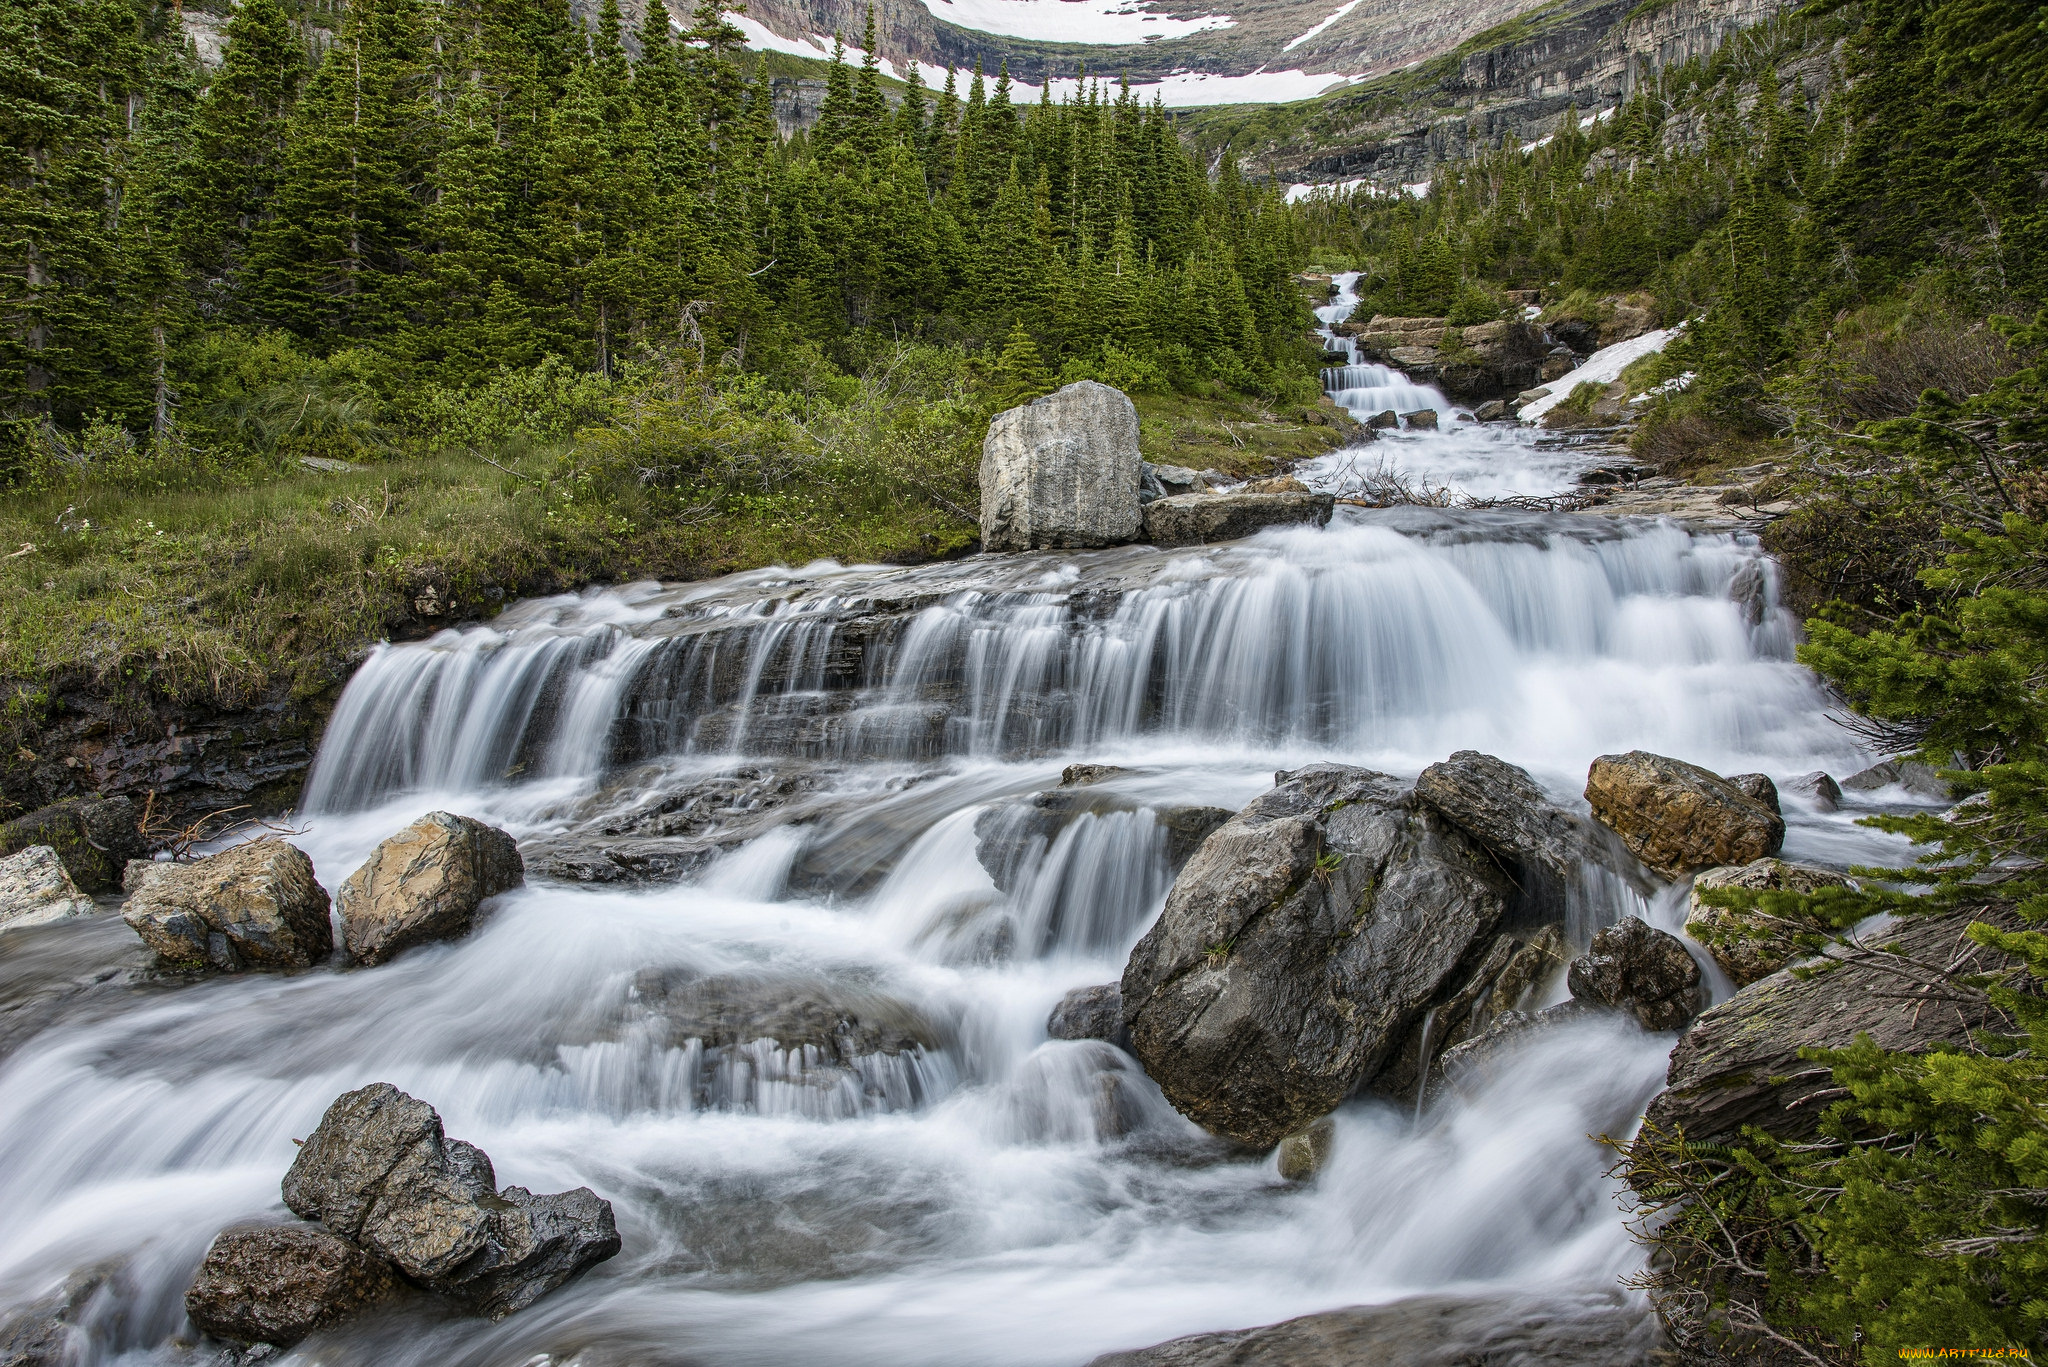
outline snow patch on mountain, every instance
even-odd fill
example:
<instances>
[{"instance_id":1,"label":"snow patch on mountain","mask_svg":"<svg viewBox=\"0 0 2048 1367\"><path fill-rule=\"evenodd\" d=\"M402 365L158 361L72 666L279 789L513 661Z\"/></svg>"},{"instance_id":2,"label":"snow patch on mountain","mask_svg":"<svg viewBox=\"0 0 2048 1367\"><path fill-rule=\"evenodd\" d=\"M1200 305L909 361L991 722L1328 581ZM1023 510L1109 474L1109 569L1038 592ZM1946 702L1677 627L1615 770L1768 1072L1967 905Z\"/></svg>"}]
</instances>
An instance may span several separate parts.
<instances>
[{"instance_id":1,"label":"snow patch on mountain","mask_svg":"<svg viewBox=\"0 0 2048 1367\"><path fill-rule=\"evenodd\" d=\"M1113 45L1179 37L1234 26L1235 20L1227 15L1205 15L1190 20L1148 12L1148 0L923 0L933 17L979 32L1022 39L1071 43Z\"/></svg>"}]
</instances>

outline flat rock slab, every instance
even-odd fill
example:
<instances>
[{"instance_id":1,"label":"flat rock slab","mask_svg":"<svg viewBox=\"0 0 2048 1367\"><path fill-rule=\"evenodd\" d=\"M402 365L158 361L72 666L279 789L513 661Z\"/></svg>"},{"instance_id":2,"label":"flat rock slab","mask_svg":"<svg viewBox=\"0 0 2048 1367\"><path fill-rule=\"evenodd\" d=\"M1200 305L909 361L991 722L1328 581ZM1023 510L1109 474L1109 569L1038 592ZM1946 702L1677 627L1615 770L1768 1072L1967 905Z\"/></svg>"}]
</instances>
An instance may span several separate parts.
<instances>
[{"instance_id":1,"label":"flat rock slab","mask_svg":"<svg viewBox=\"0 0 2048 1367\"><path fill-rule=\"evenodd\" d=\"M1190 1336L1142 1349L1099 1355L1088 1367L1478 1367L1649 1367L1665 1344L1653 1312L1608 1292L1566 1298L1425 1296L1389 1304L1328 1311L1258 1328Z\"/></svg>"},{"instance_id":2,"label":"flat rock slab","mask_svg":"<svg viewBox=\"0 0 2048 1367\"><path fill-rule=\"evenodd\" d=\"M1306 492L1240 492L1217 494L1189 494L1157 499L1143 509L1146 539L1161 547L1200 545L1241 539L1271 526L1303 524L1321 526L1329 522L1334 506L1334 495Z\"/></svg>"}]
</instances>

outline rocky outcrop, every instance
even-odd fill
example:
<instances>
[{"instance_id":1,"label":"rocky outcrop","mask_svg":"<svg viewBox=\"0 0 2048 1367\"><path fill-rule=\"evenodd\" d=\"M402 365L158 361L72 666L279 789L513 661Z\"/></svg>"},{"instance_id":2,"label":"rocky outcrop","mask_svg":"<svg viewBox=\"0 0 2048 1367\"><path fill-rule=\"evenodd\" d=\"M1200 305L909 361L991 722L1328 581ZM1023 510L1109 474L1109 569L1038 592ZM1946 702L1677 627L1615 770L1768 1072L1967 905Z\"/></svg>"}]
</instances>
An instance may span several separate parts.
<instances>
[{"instance_id":1,"label":"rocky outcrop","mask_svg":"<svg viewBox=\"0 0 2048 1367\"><path fill-rule=\"evenodd\" d=\"M590 823L530 841L521 852L527 876L580 883L641 884L679 881L704 870L718 857L753 840L772 827L813 816L819 807L846 799L830 791L831 772L810 766L747 764L682 785L663 788L657 798L644 804L592 804L608 812ZM641 774L628 771L617 780L623 791L646 790Z\"/></svg>"},{"instance_id":2,"label":"rocky outcrop","mask_svg":"<svg viewBox=\"0 0 2048 1367\"><path fill-rule=\"evenodd\" d=\"M1775 972L1700 1015L1672 1052L1664 1090L1650 1102L1644 1128L1666 1133L1682 1128L1689 1142L1712 1144L1732 1143L1749 1124L1786 1138L1812 1133L1826 1104L1838 1095L1828 1069L1800 1058L1802 1048L1843 1048L1865 1033L1882 1049L1919 1053L1940 1045L1969 1046L1969 1031L2004 1023L1990 1007L1946 1005L1932 1010L1903 988L1897 957L1888 953L1876 964L1855 962L1803 980L1786 971ZM1868 949L1889 950L1963 973L1992 971L2006 964L2003 956L1976 946L1963 935L1971 916L1919 917L1865 938Z\"/></svg>"},{"instance_id":3,"label":"rocky outcrop","mask_svg":"<svg viewBox=\"0 0 2048 1367\"><path fill-rule=\"evenodd\" d=\"M363 1312L393 1292L397 1284L389 1264L316 1224L235 1228L224 1231L213 1241L185 1298L186 1312L196 1327L213 1338L244 1344L264 1343L286 1349L317 1330Z\"/></svg>"},{"instance_id":4,"label":"rocky outcrop","mask_svg":"<svg viewBox=\"0 0 2048 1367\"><path fill-rule=\"evenodd\" d=\"M1120 544L1136 539L1140 526L1140 479L1139 426L1134 406L1122 392L1093 381L1081 381L995 417L985 438L980 473L982 545L988 551L1097 547Z\"/></svg>"},{"instance_id":5,"label":"rocky outcrop","mask_svg":"<svg viewBox=\"0 0 2048 1367\"><path fill-rule=\"evenodd\" d=\"M1326 526L1334 509L1334 495L1309 492L1257 492L1249 489L1224 493L1200 493L1161 498L1150 503L1143 509L1144 538L1161 547L1200 545L1242 539L1270 526L1303 524Z\"/></svg>"},{"instance_id":6,"label":"rocky outcrop","mask_svg":"<svg viewBox=\"0 0 2048 1367\"><path fill-rule=\"evenodd\" d=\"M1072 989L1054 1007L1047 1020L1047 1032L1050 1038L1061 1040L1099 1040L1121 1046L1128 1045L1128 1033L1124 1023L1120 982Z\"/></svg>"},{"instance_id":7,"label":"rocky outcrop","mask_svg":"<svg viewBox=\"0 0 2048 1367\"><path fill-rule=\"evenodd\" d=\"M1765 857L1745 865L1710 869L1695 877L1686 925L1687 934L1703 945L1738 988L1757 981L1783 968L1802 953L1792 941L1789 929L1759 923L1735 910L1707 905L1700 893L1717 889L1811 893L1826 887L1847 887L1851 880L1835 871ZM1738 938L1733 935L1739 929L1746 932Z\"/></svg>"},{"instance_id":8,"label":"rocky outcrop","mask_svg":"<svg viewBox=\"0 0 2048 1367\"><path fill-rule=\"evenodd\" d=\"M381 1082L339 1097L304 1144L282 1184L286 1206L396 1267L407 1279L496 1319L522 1308L621 1249L610 1206L587 1188L540 1196L516 1186L498 1190L490 1158L474 1145L447 1139L434 1108Z\"/></svg>"},{"instance_id":9,"label":"rocky outcrop","mask_svg":"<svg viewBox=\"0 0 2048 1367\"><path fill-rule=\"evenodd\" d=\"M1326 1113L1377 1072L1467 959L1485 956L1513 891L1504 874L1474 841L1388 776L1344 766L1318 765L1287 775L1208 839L1177 880L1160 918L1132 953L1120 986L1133 1050L1174 1106L1214 1132L1246 1144L1268 1147Z\"/></svg>"},{"instance_id":10,"label":"rocky outcrop","mask_svg":"<svg viewBox=\"0 0 2048 1367\"><path fill-rule=\"evenodd\" d=\"M0 859L0 928L37 925L74 916L90 914L96 908L92 899L79 891L54 850L46 846L34 846Z\"/></svg>"},{"instance_id":11,"label":"rocky outcrop","mask_svg":"<svg viewBox=\"0 0 2048 1367\"><path fill-rule=\"evenodd\" d=\"M194 969L300 971L327 959L333 947L328 895L316 880L310 859L296 847L279 839L263 838L189 864L164 866L123 908L123 917L166 966L183 970Z\"/></svg>"},{"instance_id":12,"label":"rocky outcrop","mask_svg":"<svg viewBox=\"0 0 2048 1367\"><path fill-rule=\"evenodd\" d=\"M375 966L411 946L466 935L481 901L524 883L524 868L515 840L505 832L475 820L445 812L433 812L378 845L367 861L342 884L337 901L350 960L359 966Z\"/></svg>"},{"instance_id":13,"label":"rocky outcrop","mask_svg":"<svg viewBox=\"0 0 2048 1367\"><path fill-rule=\"evenodd\" d=\"M1777 853L1786 832L1783 820L1725 779L1699 766L1642 751L1597 757L1590 768L1585 794L1597 819L1620 835L1632 853L1652 868L1670 877L1717 865L1742 864Z\"/></svg>"},{"instance_id":14,"label":"rocky outcrop","mask_svg":"<svg viewBox=\"0 0 2048 1367\"><path fill-rule=\"evenodd\" d=\"M1473 1367L1480 1363L1517 1367L1648 1367L1665 1341L1652 1309L1610 1291L1544 1298L1432 1296L1319 1313L1260 1328L1194 1335L1142 1349L1099 1355L1088 1367L1367 1367Z\"/></svg>"},{"instance_id":15,"label":"rocky outcrop","mask_svg":"<svg viewBox=\"0 0 2048 1367\"><path fill-rule=\"evenodd\" d=\"M51 847L76 887L87 894L119 892L126 861L146 855L148 846L139 833L134 805L124 795L108 799L80 798L65 800L0 825L0 855L11 855L35 846Z\"/></svg>"},{"instance_id":16,"label":"rocky outcrop","mask_svg":"<svg viewBox=\"0 0 2048 1367\"><path fill-rule=\"evenodd\" d=\"M1656 1032L1682 1029L1699 1011L1703 999L1701 970L1681 940L1634 917L1624 917L1620 922L1597 933L1588 952L1571 962L1567 981L1573 1000L1631 1014L1645 1030Z\"/></svg>"}]
</instances>

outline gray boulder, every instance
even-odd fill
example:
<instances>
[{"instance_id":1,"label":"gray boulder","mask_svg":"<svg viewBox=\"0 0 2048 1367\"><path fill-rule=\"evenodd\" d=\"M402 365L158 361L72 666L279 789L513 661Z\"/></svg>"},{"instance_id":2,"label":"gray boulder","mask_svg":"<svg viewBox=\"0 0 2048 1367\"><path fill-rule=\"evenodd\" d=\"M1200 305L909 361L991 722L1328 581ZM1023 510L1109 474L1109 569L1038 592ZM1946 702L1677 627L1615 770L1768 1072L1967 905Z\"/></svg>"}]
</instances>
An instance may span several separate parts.
<instances>
[{"instance_id":1,"label":"gray boulder","mask_svg":"<svg viewBox=\"0 0 2048 1367\"><path fill-rule=\"evenodd\" d=\"M1143 1349L1105 1354L1094 1359L1088 1367L1473 1367L1646 1367L1659 1360L1664 1338L1653 1309L1612 1290L1575 1295L1478 1297L1430 1296L1319 1313L1260 1328L1193 1335Z\"/></svg>"},{"instance_id":2,"label":"gray boulder","mask_svg":"<svg viewBox=\"0 0 2048 1367\"><path fill-rule=\"evenodd\" d=\"M53 848L46 846L34 846L0 859L0 928L29 926L92 913L96 903L78 889Z\"/></svg>"},{"instance_id":3,"label":"gray boulder","mask_svg":"<svg viewBox=\"0 0 2048 1367\"><path fill-rule=\"evenodd\" d=\"M1141 471L1141 502L1148 503L1160 498L1204 491L1210 486L1207 478L1192 468L1144 462Z\"/></svg>"},{"instance_id":4,"label":"gray boulder","mask_svg":"<svg viewBox=\"0 0 2048 1367\"><path fill-rule=\"evenodd\" d=\"M1775 972L1701 1014L1673 1050L1664 1089L1649 1104L1644 1127L1667 1133L1679 1128L1694 1143L1725 1144L1737 1140L1744 1126L1753 1125L1790 1139L1813 1133L1824 1106L1839 1095L1829 1071L1800 1057L1802 1048L1843 1049L1865 1033L1882 1049L1920 1053L1942 1045L1970 1048L1970 1031L2008 1024L1989 1006L1950 1003L1934 1010L1904 989L1895 958L1878 965L1851 963L1803 980L1786 971ZM1963 973L1996 971L2010 964L2004 956L1974 945L1963 933L1973 919L1991 919L2005 929L2019 929L2018 923L1964 914L1912 919L1866 938L1866 945L1942 965Z\"/></svg>"},{"instance_id":5,"label":"gray boulder","mask_svg":"<svg viewBox=\"0 0 2048 1367\"><path fill-rule=\"evenodd\" d=\"M1647 1031L1681 1030L1697 1014L1702 1003L1702 972L1681 940L1630 915L1595 935L1588 953L1572 961L1566 980L1575 1000L1632 1014Z\"/></svg>"},{"instance_id":6,"label":"gray boulder","mask_svg":"<svg viewBox=\"0 0 2048 1367\"><path fill-rule=\"evenodd\" d=\"M72 798L34 811L0 825L0 855L10 855L37 845L52 847L76 887L88 894L119 892L125 862L147 854L147 845L139 833L137 816L129 799L124 796L112 798Z\"/></svg>"},{"instance_id":7,"label":"gray boulder","mask_svg":"<svg viewBox=\"0 0 2048 1367\"><path fill-rule=\"evenodd\" d=\"M987 551L1098 547L1132 542L1140 528L1140 484L1139 424L1133 404L1121 391L1093 381L1081 381L994 417L985 438L980 473L982 545Z\"/></svg>"},{"instance_id":8,"label":"gray boulder","mask_svg":"<svg viewBox=\"0 0 2048 1367\"><path fill-rule=\"evenodd\" d=\"M1953 795L1949 786L1933 768L1924 764L1902 760L1888 760L1857 773L1841 781L1841 789L1862 792L1875 791L1895 784L1904 788L1909 795L1931 801L1949 801Z\"/></svg>"},{"instance_id":9,"label":"gray boulder","mask_svg":"<svg viewBox=\"0 0 2048 1367\"><path fill-rule=\"evenodd\" d=\"M1771 778L1761 773L1747 773L1729 776L1728 783L1756 803L1774 814L1783 815L1778 790Z\"/></svg>"},{"instance_id":10,"label":"gray boulder","mask_svg":"<svg viewBox=\"0 0 2048 1367\"><path fill-rule=\"evenodd\" d=\"M1724 778L1694 764L1641 751L1597 757L1590 767L1585 793L1596 818L1619 835L1632 853L1653 869L1672 878L1703 868L1744 863L1779 852L1786 831L1782 817Z\"/></svg>"},{"instance_id":11,"label":"gray boulder","mask_svg":"<svg viewBox=\"0 0 2048 1367\"><path fill-rule=\"evenodd\" d=\"M379 844L366 862L343 883L337 899L349 956L359 967L382 963L405 948L467 934L482 900L523 884L524 868L515 840L505 832L470 818L435 811Z\"/></svg>"},{"instance_id":12,"label":"gray boulder","mask_svg":"<svg viewBox=\"0 0 2048 1367\"><path fill-rule=\"evenodd\" d=\"M1173 547L1216 543L1242 539L1270 526L1304 524L1319 526L1327 524L1334 509L1334 495L1305 491L1263 491L1248 489L1224 493L1202 493L1163 498L1145 506L1143 517L1146 538L1158 546Z\"/></svg>"},{"instance_id":13,"label":"gray boulder","mask_svg":"<svg viewBox=\"0 0 2048 1367\"><path fill-rule=\"evenodd\" d=\"M122 916L166 966L182 969L295 971L328 959L333 947L328 895L315 878L311 860L295 846L276 838L251 842L189 864L168 864L153 873L123 907Z\"/></svg>"},{"instance_id":14,"label":"gray boulder","mask_svg":"<svg viewBox=\"0 0 2048 1367\"><path fill-rule=\"evenodd\" d=\"M1124 1024L1120 983L1111 983L1070 990L1054 1007L1047 1020L1047 1032L1051 1038L1061 1040L1099 1040L1123 1047L1128 1045L1128 1033Z\"/></svg>"},{"instance_id":15,"label":"gray boulder","mask_svg":"<svg viewBox=\"0 0 2048 1367\"><path fill-rule=\"evenodd\" d=\"M621 1249L610 1207L587 1188L540 1196L516 1186L497 1191L491 1160L476 1146L446 1138L435 1109L381 1082L339 1097L304 1144L282 1184L286 1206L393 1264L408 1279L496 1319L520 1309Z\"/></svg>"},{"instance_id":16,"label":"gray boulder","mask_svg":"<svg viewBox=\"0 0 2048 1367\"><path fill-rule=\"evenodd\" d=\"M1248 1145L1267 1148L1328 1112L1375 1074L1475 948L1482 955L1513 891L1505 875L1477 844L1389 776L1346 766L1318 765L1287 775L1208 839L1177 880L1160 918L1133 951L1120 984L1133 1051L1176 1108L1214 1132Z\"/></svg>"},{"instance_id":17,"label":"gray boulder","mask_svg":"<svg viewBox=\"0 0 2048 1367\"><path fill-rule=\"evenodd\" d=\"M389 1264L326 1229L311 1224L230 1228L214 1238L185 1297L186 1312L195 1326L211 1337L237 1343L290 1347L313 1332L364 1311L393 1292L398 1286Z\"/></svg>"},{"instance_id":18,"label":"gray boulder","mask_svg":"<svg viewBox=\"0 0 2048 1367\"><path fill-rule=\"evenodd\" d=\"M1787 781L1784 789L1799 796L1821 811L1830 812L1837 810L1843 798L1842 788L1826 771L1815 771Z\"/></svg>"},{"instance_id":19,"label":"gray boulder","mask_svg":"<svg viewBox=\"0 0 2048 1367\"><path fill-rule=\"evenodd\" d=\"M1511 865L1518 891L1518 910L1533 909L1542 919L1562 919L1568 888L1588 861L1610 868L1640 886L1648 886L1632 858L1614 847L1615 836L1554 803L1525 770L1494 757L1470 750L1460 751L1422 771L1415 783L1416 794Z\"/></svg>"}]
</instances>

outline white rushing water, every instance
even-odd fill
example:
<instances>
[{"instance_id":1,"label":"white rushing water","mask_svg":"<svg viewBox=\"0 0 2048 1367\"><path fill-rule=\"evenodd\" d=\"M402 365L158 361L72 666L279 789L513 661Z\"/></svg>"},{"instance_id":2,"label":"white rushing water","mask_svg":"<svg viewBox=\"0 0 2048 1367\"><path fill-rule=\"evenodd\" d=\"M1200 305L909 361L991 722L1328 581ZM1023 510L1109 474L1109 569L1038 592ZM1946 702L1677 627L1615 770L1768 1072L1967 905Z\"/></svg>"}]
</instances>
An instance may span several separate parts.
<instances>
[{"instance_id":1,"label":"white rushing water","mask_svg":"<svg viewBox=\"0 0 2048 1367\"><path fill-rule=\"evenodd\" d=\"M1339 1112L1332 1166L1308 1187L1203 1136L1111 1045L1047 1039L1046 1013L1068 988L1113 980L1167 893L1166 808L1243 805L1283 767L1332 758L1408 774L1460 747L1505 755L1569 801L1594 754L1643 746L1733 772L1848 771L1867 763L1791 656L1792 628L1754 545L1670 527L1537 516L1342 509L1330 529L1279 531L1227 548L998 557L910 569L774 569L693 586L640 585L518 604L492 624L375 651L347 688L322 744L298 838L333 889L384 835L438 807L502 823L535 849L614 823L694 819L733 846L687 880L640 888L536 880L499 900L472 935L377 967L143 989L91 980L132 939L111 917L0 938L0 994L16 1012L0 1049L0 1318L92 1268L112 1277L80 1317L79 1362L182 1362L180 1296L209 1239L229 1222L282 1215L277 1185L301 1138L340 1091L386 1080L438 1106L451 1134L483 1146L504 1182L547 1191L587 1184L615 1204L625 1253L496 1326L417 1306L309 1341L293 1360L356 1364L1080 1364L1109 1349L1425 1291L1609 1289L1637 1263L1594 1134L1625 1134L1660 1081L1671 1039L1596 1020L1533 1036L1486 1090L1420 1107L1361 1098ZM911 1020L917 1043L855 1056L675 1037L657 1003L709 980ZM1018 842L998 886L976 845L1075 760L1124 764L1057 833ZM1875 836L1788 803L1791 855L1869 859ZM786 809L682 795L774 780L803 789ZM1644 907L1619 890L1598 919ZM1682 893L1648 909L1674 925Z\"/></svg>"}]
</instances>

